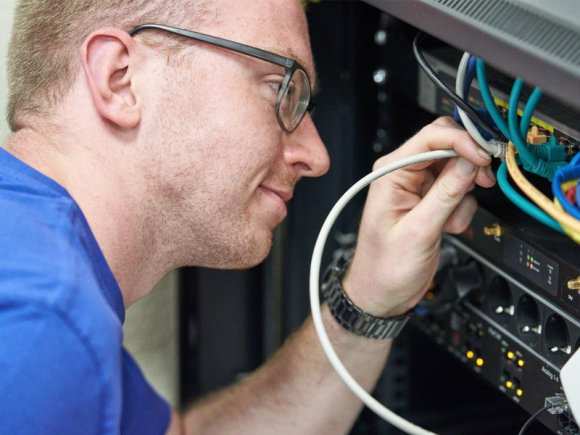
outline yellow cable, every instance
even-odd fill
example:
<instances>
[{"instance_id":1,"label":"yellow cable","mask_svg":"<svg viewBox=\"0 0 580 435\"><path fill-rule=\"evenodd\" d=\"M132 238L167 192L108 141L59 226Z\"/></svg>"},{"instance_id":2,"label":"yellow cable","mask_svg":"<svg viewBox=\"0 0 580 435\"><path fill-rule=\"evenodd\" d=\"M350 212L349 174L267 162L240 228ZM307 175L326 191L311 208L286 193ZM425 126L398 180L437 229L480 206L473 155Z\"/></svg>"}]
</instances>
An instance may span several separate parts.
<instances>
[{"instance_id":1,"label":"yellow cable","mask_svg":"<svg viewBox=\"0 0 580 435\"><path fill-rule=\"evenodd\" d=\"M557 208L550 199L529 182L520 170L516 162L515 151L515 146L509 141L506 156L506 164L511 177L521 190L535 203L549 215L555 219L559 223L580 238L580 221L567 213Z\"/></svg>"},{"instance_id":2,"label":"yellow cable","mask_svg":"<svg viewBox=\"0 0 580 435\"><path fill-rule=\"evenodd\" d=\"M580 244L580 234L573 231L568 227L564 225L561 225L564 232L572 239L577 243ZM563 211L563 207L562 206L557 199L558 198L554 198L554 203L557 209L561 211Z\"/></svg>"},{"instance_id":3,"label":"yellow cable","mask_svg":"<svg viewBox=\"0 0 580 435\"><path fill-rule=\"evenodd\" d=\"M577 180L570 180L561 184L562 193L566 191L571 188L576 188L577 184ZM567 235L571 237L575 242L580 244L580 235L571 231L567 226L562 226L563 230L565 231ZM563 210L563 208L559 201L554 197L554 203L559 210Z\"/></svg>"}]
</instances>

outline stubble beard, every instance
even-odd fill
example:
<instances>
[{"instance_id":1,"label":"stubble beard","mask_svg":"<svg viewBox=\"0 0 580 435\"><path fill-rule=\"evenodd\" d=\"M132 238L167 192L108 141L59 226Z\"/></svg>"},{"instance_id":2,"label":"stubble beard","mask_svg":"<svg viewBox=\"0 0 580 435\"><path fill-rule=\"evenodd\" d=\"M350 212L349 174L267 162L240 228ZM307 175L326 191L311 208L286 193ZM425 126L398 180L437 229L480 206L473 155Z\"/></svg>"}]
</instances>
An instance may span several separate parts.
<instances>
[{"instance_id":1,"label":"stubble beard","mask_svg":"<svg viewBox=\"0 0 580 435\"><path fill-rule=\"evenodd\" d=\"M200 208L185 207L180 210L180 217L174 221L172 238L174 244L177 267L186 266L195 266L222 269L243 269L253 267L262 262L268 255L272 246L272 232L264 228L257 228L252 225L251 217L246 213L242 214L222 211L211 213L200 213Z\"/></svg>"}]
</instances>

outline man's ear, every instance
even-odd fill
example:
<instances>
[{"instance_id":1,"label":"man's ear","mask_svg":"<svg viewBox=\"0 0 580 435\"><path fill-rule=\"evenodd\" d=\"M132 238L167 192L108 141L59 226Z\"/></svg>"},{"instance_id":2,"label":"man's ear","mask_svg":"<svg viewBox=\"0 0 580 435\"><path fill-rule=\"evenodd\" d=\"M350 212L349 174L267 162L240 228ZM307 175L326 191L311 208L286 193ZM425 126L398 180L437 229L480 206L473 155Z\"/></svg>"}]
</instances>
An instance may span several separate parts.
<instances>
[{"instance_id":1,"label":"man's ear","mask_svg":"<svg viewBox=\"0 0 580 435\"><path fill-rule=\"evenodd\" d=\"M84 42L82 48L82 65L90 92L97 111L104 119L120 128L127 129L134 128L140 123L141 117L140 99L132 84L132 79L135 68L136 43L130 35L117 28L102 28L92 33Z\"/></svg>"}]
</instances>

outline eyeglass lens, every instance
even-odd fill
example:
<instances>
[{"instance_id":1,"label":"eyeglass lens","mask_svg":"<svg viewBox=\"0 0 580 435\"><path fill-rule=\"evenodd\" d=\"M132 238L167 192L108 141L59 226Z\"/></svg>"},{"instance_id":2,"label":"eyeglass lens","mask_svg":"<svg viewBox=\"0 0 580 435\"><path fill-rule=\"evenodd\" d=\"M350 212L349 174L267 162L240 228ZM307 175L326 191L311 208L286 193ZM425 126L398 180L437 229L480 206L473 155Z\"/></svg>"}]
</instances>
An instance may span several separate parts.
<instances>
[{"instance_id":1,"label":"eyeglass lens","mask_svg":"<svg viewBox=\"0 0 580 435\"><path fill-rule=\"evenodd\" d=\"M310 84L309 79L305 72L300 69L296 69L293 73L283 95L281 97L278 111L281 120L285 128L290 132L296 128L304 116L309 104L310 98Z\"/></svg>"}]
</instances>

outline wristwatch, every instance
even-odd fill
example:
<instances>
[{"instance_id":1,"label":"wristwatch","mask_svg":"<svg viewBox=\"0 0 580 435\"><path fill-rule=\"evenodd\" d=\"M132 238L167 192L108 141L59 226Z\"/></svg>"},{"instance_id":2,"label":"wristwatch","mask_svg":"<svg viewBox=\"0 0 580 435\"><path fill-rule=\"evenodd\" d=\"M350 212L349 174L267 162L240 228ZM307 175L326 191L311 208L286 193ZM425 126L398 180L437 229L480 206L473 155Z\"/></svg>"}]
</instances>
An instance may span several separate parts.
<instances>
[{"instance_id":1,"label":"wristwatch","mask_svg":"<svg viewBox=\"0 0 580 435\"><path fill-rule=\"evenodd\" d=\"M328 304L331 313L338 323L347 330L357 335L364 337L382 340L397 337L410 318L411 311L398 316L388 317L378 317L365 312L355 305L345 292L342 286L342 278L352 259L354 250L349 250L336 257L326 270L321 288L322 293Z\"/></svg>"}]
</instances>

